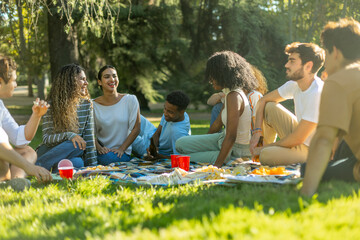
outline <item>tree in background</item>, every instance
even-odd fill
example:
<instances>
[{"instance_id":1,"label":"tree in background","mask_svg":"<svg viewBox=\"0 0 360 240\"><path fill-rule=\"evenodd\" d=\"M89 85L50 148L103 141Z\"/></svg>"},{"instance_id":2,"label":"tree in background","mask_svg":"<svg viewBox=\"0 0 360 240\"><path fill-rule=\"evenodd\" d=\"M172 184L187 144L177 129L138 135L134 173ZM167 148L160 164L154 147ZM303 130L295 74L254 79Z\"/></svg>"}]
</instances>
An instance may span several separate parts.
<instances>
[{"instance_id":1,"label":"tree in background","mask_svg":"<svg viewBox=\"0 0 360 240\"><path fill-rule=\"evenodd\" d=\"M0 16L2 24L1 25L1 46L0 51L9 55L13 55L20 66L19 68L20 74L18 82L21 82L25 80L28 86L28 96L33 96L32 83L37 83L43 81L43 73L49 66L49 60L47 46L46 23L46 19L39 9L34 6L30 7L26 1L20 0L2 2L0 6L2 10Z\"/></svg>"},{"instance_id":2,"label":"tree in background","mask_svg":"<svg viewBox=\"0 0 360 240\"><path fill-rule=\"evenodd\" d=\"M157 101L168 92L177 89L182 89L190 95L193 103L203 103L211 91L209 85L203 81L206 60L214 51L229 50L237 52L262 71L267 79L270 90L276 88L285 81L284 68L286 57L283 51L286 44L295 41L311 41L319 43L319 33L323 25L329 20L336 20L340 17L349 16L359 20L360 2L353 0L336 1L308 0L282 0L276 1L258 0L139 0L126 2L101 0L68 0L56 1L15 0L3 2L0 8L5 11L0 14L2 20L1 29L3 33L0 38L5 41L0 47L22 61L18 61L24 68L18 68L32 80L30 70L38 68L37 72L43 74L48 71L50 62L52 76L61 65L71 62L77 62L84 66L87 70L92 96L95 97L98 91L96 87L96 73L103 64L112 64L117 68L120 81L120 91L137 94L142 109L147 109L149 101ZM24 19L23 38L21 32L19 5ZM21 57L24 52L31 56ZM21 49L25 45L26 52Z\"/></svg>"}]
</instances>

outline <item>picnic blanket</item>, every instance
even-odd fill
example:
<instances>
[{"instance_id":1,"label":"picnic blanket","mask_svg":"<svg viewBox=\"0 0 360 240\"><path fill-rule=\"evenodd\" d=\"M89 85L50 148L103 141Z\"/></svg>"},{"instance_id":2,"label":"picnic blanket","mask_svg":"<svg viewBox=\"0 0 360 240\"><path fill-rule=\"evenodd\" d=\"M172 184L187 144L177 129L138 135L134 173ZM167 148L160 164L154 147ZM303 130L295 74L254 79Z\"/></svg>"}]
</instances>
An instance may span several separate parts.
<instances>
[{"instance_id":1,"label":"picnic blanket","mask_svg":"<svg viewBox=\"0 0 360 240\"><path fill-rule=\"evenodd\" d=\"M195 183L225 185L235 185L243 182L252 183L265 183L288 184L296 184L301 180L298 165L286 166L286 174L272 175L256 175L252 173L255 169L259 169L260 165L249 160L238 159L220 168L214 167L205 163L198 163L190 162L190 169L188 172L178 168L171 168L171 161L166 159L159 160L155 162L147 161L138 158L134 158L128 162L121 162L112 164L108 166L103 166L89 167L80 169L74 174L74 178L89 178L100 175L110 178L114 183L121 184L152 185L169 186L184 184L193 184Z\"/></svg>"}]
</instances>

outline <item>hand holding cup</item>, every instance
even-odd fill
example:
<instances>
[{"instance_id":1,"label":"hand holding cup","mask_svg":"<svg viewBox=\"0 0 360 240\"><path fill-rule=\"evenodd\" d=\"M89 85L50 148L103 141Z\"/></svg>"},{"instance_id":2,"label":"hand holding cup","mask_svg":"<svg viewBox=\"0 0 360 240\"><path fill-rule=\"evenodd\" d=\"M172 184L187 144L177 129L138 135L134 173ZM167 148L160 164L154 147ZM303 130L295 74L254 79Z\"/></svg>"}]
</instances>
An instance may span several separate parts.
<instances>
[{"instance_id":1,"label":"hand holding cup","mask_svg":"<svg viewBox=\"0 0 360 240\"><path fill-rule=\"evenodd\" d=\"M33 105L32 109L33 113L40 117L41 117L46 114L47 111L50 106L47 102L38 98L37 97L35 101L33 101Z\"/></svg>"}]
</instances>

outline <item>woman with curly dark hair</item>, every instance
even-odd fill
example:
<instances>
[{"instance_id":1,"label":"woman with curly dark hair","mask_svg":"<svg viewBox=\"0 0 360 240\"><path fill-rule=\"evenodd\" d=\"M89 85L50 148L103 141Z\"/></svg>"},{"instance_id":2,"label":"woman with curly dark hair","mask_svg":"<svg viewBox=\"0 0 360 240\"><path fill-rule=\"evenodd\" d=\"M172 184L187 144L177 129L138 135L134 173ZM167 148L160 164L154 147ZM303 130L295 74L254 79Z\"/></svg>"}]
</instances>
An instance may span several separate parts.
<instances>
[{"instance_id":1,"label":"woman with curly dark hair","mask_svg":"<svg viewBox=\"0 0 360 240\"><path fill-rule=\"evenodd\" d=\"M87 165L96 165L97 161L94 136L93 109L89 94L87 88L88 84L84 70L81 66L74 64L70 64L62 67L53 82L48 99L51 105L50 109L44 117L43 126L43 143L38 150L38 160L36 164L44 167L48 169L54 168L61 159L68 159L72 161L74 166L78 168Z\"/></svg>"},{"instance_id":2,"label":"woman with curly dark hair","mask_svg":"<svg viewBox=\"0 0 360 240\"><path fill-rule=\"evenodd\" d=\"M244 90L249 102L252 115L251 130L255 129L254 128L255 121L256 107L258 101L266 94L268 90L267 86L267 82L264 76L260 70L256 67L253 65L251 65L252 70L256 79L257 79L258 85L257 89L248 92ZM223 105L225 94L224 92L217 92L219 93L215 93L207 100L207 104L213 106L211 114L211 118L210 125L215 121L217 117L221 112Z\"/></svg>"},{"instance_id":3,"label":"woman with curly dark hair","mask_svg":"<svg viewBox=\"0 0 360 240\"><path fill-rule=\"evenodd\" d=\"M249 148L251 120L251 112L248 100L244 92L249 92L257 88L258 84L250 65L245 59L238 54L230 51L225 51L221 52L217 52L208 59L205 74L206 79L212 85L215 90L221 90L226 89L225 103L222 112L211 126L207 135L203 135L183 137L176 142L176 149L179 153L189 155L192 161L199 162L206 162L219 167L228 162L232 159L242 157L250 157L251 155ZM226 128L224 132L218 133L224 124Z\"/></svg>"}]
</instances>

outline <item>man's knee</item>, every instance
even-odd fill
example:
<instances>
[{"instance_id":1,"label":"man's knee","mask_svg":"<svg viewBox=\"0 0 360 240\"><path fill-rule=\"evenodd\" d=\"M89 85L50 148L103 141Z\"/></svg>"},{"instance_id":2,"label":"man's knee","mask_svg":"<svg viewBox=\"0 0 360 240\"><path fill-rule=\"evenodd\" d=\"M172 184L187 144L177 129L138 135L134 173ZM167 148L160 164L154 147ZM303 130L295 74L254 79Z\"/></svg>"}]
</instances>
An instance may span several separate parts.
<instances>
[{"instance_id":1,"label":"man's knee","mask_svg":"<svg viewBox=\"0 0 360 240\"><path fill-rule=\"evenodd\" d=\"M260 153L259 159L262 165L274 165L274 161L273 150L272 152L271 147L266 147L268 148L263 148L261 152Z\"/></svg>"},{"instance_id":2,"label":"man's knee","mask_svg":"<svg viewBox=\"0 0 360 240\"><path fill-rule=\"evenodd\" d=\"M277 107L277 103L273 102L267 102L265 106L265 111L264 109L265 116L265 118L268 114L274 112L272 111L277 111L275 110Z\"/></svg>"},{"instance_id":3,"label":"man's knee","mask_svg":"<svg viewBox=\"0 0 360 240\"><path fill-rule=\"evenodd\" d=\"M37 155L34 149L29 146L24 146L26 147L18 148L15 147L14 150L18 153L28 161L32 163L35 163L37 159Z\"/></svg>"},{"instance_id":4,"label":"man's knee","mask_svg":"<svg viewBox=\"0 0 360 240\"><path fill-rule=\"evenodd\" d=\"M288 165L298 163L306 163L307 151L301 151L293 149L288 149L280 147L274 146L269 146L271 147L266 147L262 150L260 154L259 159L262 165L276 166L281 165Z\"/></svg>"},{"instance_id":5,"label":"man's knee","mask_svg":"<svg viewBox=\"0 0 360 240\"><path fill-rule=\"evenodd\" d=\"M0 179L1 181L5 180L9 180L11 178L11 174L9 170L9 163L5 161L1 160L0 161Z\"/></svg>"}]
</instances>

